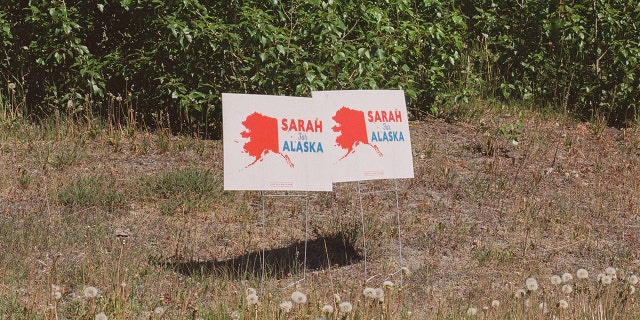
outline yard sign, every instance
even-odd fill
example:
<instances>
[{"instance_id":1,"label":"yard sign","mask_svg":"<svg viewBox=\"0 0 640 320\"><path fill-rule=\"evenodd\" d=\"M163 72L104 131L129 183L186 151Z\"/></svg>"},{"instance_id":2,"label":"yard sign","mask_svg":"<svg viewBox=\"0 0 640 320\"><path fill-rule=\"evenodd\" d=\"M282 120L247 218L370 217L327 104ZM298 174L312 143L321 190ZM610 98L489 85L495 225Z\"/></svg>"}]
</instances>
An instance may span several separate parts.
<instances>
[{"instance_id":1,"label":"yard sign","mask_svg":"<svg viewBox=\"0 0 640 320\"><path fill-rule=\"evenodd\" d=\"M334 182L354 181L380 179L414 178L412 155L407 113L403 90L354 90L352 91L328 91L312 92L312 97L320 105L324 118L328 117L332 120L323 133L328 136L329 144L324 146L331 166L332 178Z\"/></svg>"},{"instance_id":2,"label":"yard sign","mask_svg":"<svg viewBox=\"0 0 640 320\"><path fill-rule=\"evenodd\" d=\"M326 139L326 131L330 129L327 119L322 117L314 100L310 98L222 93L223 117L224 173L224 190L280 190L313 191L332 191L332 183L329 173L331 169L326 154L331 145Z\"/></svg>"}]
</instances>

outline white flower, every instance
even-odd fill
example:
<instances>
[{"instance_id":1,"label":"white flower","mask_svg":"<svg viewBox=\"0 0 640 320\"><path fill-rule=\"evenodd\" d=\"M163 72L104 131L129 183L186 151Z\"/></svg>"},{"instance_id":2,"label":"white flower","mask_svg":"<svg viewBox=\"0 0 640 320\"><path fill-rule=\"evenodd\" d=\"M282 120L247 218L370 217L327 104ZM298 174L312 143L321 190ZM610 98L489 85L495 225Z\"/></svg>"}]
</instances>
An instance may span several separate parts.
<instances>
[{"instance_id":1,"label":"white flower","mask_svg":"<svg viewBox=\"0 0 640 320\"><path fill-rule=\"evenodd\" d=\"M379 302L383 302L384 300L384 290L381 288L377 288L375 289L374 290L374 298L378 300Z\"/></svg>"},{"instance_id":2,"label":"white flower","mask_svg":"<svg viewBox=\"0 0 640 320\"><path fill-rule=\"evenodd\" d=\"M383 282L382 287L386 289L392 289L394 287L394 283L391 281L388 280Z\"/></svg>"},{"instance_id":3,"label":"white flower","mask_svg":"<svg viewBox=\"0 0 640 320\"><path fill-rule=\"evenodd\" d=\"M601 283L604 285L606 285L611 284L613 279L611 275L604 275L601 279Z\"/></svg>"},{"instance_id":4,"label":"white flower","mask_svg":"<svg viewBox=\"0 0 640 320\"><path fill-rule=\"evenodd\" d=\"M279 306L280 309L285 313L289 313L293 307L293 303L290 301L283 301Z\"/></svg>"},{"instance_id":5,"label":"white flower","mask_svg":"<svg viewBox=\"0 0 640 320\"><path fill-rule=\"evenodd\" d=\"M239 311L235 310L232 312L231 312L230 316L232 320L239 320L241 316Z\"/></svg>"},{"instance_id":6,"label":"white flower","mask_svg":"<svg viewBox=\"0 0 640 320\"><path fill-rule=\"evenodd\" d=\"M635 285L639 282L639 278L635 275L631 275L628 280L628 281L631 285Z\"/></svg>"},{"instance_id":7,"label":"white flower","mask_svg":"<svg viewBox=\"0 0 640 320\"><path fill-rule=\"evenodd\" d=\"M491 302L491 306L494 308L498 308L500 305L500 301L498 300L494 300Z\"/></svg>"},{"instance_id":8,"label":"white flower","mask_svg":"<svg viewBox=\"0 0 640 320\"><path fill-rule=\"evenodd\" d=\"M605 274L611 276L611 278L615 278L616 276L616 269L612 267L607 267L605 270Z\"/></svg>"},{"instance_id":9,"label":"white flower","mask_svg":"<svg viewBox=\"0 0 640 320\"><path fill-rule=\"evenodd\" d=\"M538 284L536 279L534 278L527 278L525 282L527 290L532 291L536 291L538 288Z\"/></svg>"},{"instance_id":10,"label":"white flower","mask_svg":"<svg viewBox=\"0 0 640 320\"><path fill-rule=\"evenodd\" d=\"M571 273L564 273L562 276L562 281L565 282L565 283L570 281L573 280L573 277Z\"/></svg>"},{"instance_id":11,"label":"white flower","mask_svg":"<svg viewBox=\"0 0 640 320\"><path fill-rule=\"evenodd\" d=\"M154 308L154 313L158 315L160 315L164 314L165 310L164 311L164 307L160 306L158 306Z\"/></svg>"},{"instance_id":12,"label":"white flower","mask_svg":"<svg viewBox=\"0 0 640 320\"><path fill-rule=\"evenodd\" d=\"M291 300L295 303L299 304L303 304L307 302L307 296L303 293L299 291L294 291L291 295Z\"/></svg>"},{"instance_id":13,"label":"white flower","mask_svg":"<svg viewBox=\"0 0 640 320\"><path fill-rule=\"evenodd\" d=\"M599 273L597 276L597 282L601 282L603 277L606 275L603 273Z\"/></svg>"},{"instance_id":14,"label":"white flower","mask_svg":"<svg viewBox=\"0 0 640 320\"><path fill-rule=\"evenodd\" d=\"M255 294L248 294L246 297L247 303L250 305L254 305L258 303L259 299L257 295Z\"/></svg>"},{"instance_id":15,"label":"white flower","mask_svg":"<svg viewBox=\"0 0 640 320\"><path fill-rule=\"evenodd\" d=\"M375 299L375 289L370 287L366 287L365 289L364 287L362 294L367 298Z\"/></svg>"},{"instance_id":16,"label":"white flower","mask_svg":"<svg viewBox=\"0 0 640 320\"><path fill-rule=\"evenodd\" d=\"M62 295L60 291L57 291L53 292L53 295L54 299L58 300L61 299Z\"/></svg>"},{"instance_id":17,"label":"white flower","mask_svg":"<svg viewBox=\"0 0 640 320\"><path fill-rule=\"evenodd\" d=\"M321 308L321 312L324 314L332 314L334 310L333 306L328 304L326 304Z\"/></svg>"},{"instance_id":18,"label":"white flower","mask_svg":"<svg viewBox=\"0 0 640 320\"><path fill-rule=\"evenodd\" d=\"M572 286L568 284L564 284L562 288L562 292L566 294L570 294L573 290Z\"/></svg>"},{"instance_id":19,"label":"white flower","mask_svg":"<svg viewBox=\"0 0 640 320\"><path fill-rule=\"evenodd\" d=\"M561 277L557 275L554 275L550 277L550 280L551 284L556 285L558 285L562 283L562 279Z\"/></svg>"},{"instance_id":20,"label":"white flower","mask_svg":"<svg viewBox=\"0 0 640 320\"><path fill-rule=\"evenodd\" d=\"M95 315L95 320L106 320L108 319L105 313L102 312Z\"/></svg>"},{"instance_id":21,"label":"white flower","mask_svg":"<svg viewBox=\"0 0 640 320\"><path fill-rule=\"evenodd\" d=\"M94 298L98 295L98 289L92 286L88 286L84 288L83 293L85 297L85 298L89 299Z\"/></svg>"},{"instance_id":22,"label":"white flower","mask_svg":"<svg viewBox=\"0 0 640 320\"><path fill-rule=\"evenodd\" d=\"M581 268L577 270L576 275L578 279L588 279L589 276L588 271L582 268Z\"/></svg>"},{"instance_id":23,"label":"white flower","mask_svg":"<svg viewBox=\"0 0 640 320\"><path fill-rule=\"evenodd\" d=\"M477 308L471 307L469 307L467 311L467 315L471 316L475 316L477 313Z\"/></svg>"},{"instance_id":24,"label":"white flower","mask_svg":"<svg viewBox=\"0 0 640 320\"><path fill-rule=\"evenodd\" d=\"M561 309L567 309L569 305L567 301L565 300L560 300L558 304Z\"/></svg>"},{"instance_id":25,"label":"white flower","mask_svg":"<svg viewBox=\"0 0 640 320\"><path fill-rule=\"evenodd\" d=\"M526 295L526 291L523 289L519 289L515 291L514 297L518 299L522 298Z\"/></svg>"},{"instance_id":26,"label":"white flower","mask_svg":"<svg viewBox=\"0 0 640 320\"><path fill-rule=\"evenodd\" d=\"M349 313L352 311L353 307L351 303L346 301L345 302L341 302L338 307L341 313Z\"/></svg>"},{"instance_id":27,"label":"white flower","mask_svg":"<svg viewBox=\"0 0 640 320\"><path fill-rule=\"evenodd\" d=\"M9 83L8 85L10 90L15 90L16 86L16 84L14 83Z\"/></svg>"},{"instance_id":28,"label":"white flower","mask_svg":"<svg viewBox=\"0 0 640 320\"><path fill-rule=\"evenodd\" d=\"M256 289L250 287L246 289L246 295L252 295L250 294L257 295L257 293Z\"/></svg>"}]
</instances>

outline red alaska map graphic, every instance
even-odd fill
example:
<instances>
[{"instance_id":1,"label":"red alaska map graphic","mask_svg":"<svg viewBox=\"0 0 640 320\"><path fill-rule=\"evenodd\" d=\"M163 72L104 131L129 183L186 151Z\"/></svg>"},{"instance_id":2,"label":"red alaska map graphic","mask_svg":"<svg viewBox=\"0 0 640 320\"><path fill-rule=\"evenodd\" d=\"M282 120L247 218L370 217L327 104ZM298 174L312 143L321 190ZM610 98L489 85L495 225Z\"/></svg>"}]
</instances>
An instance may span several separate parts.
<instances>
[{"instance_id":1,"label":"red alaska map graphic","mask_svg":"<svg viewBox=\"0 0 640 320\"><path fill-rule=\"evenodd\" d=\"M241 137L250 139L243 146L244 151L254 158L254 161L246 166L248 167L253 165L259 161L263 160L265 155L269 153L273 153L281 155L287 162L289 166L293 168L294 166L289 157L279 152L278 129L278 122L276 118L269 117L256 112L255 112L247 116L247 117L241 124L247 129L241 133Z\"/></svg>"},{"instance_id":2,"label":"red alaska map graphic","mask_svg":"<svg viewBox=\"0 0 640 320\"><path fill-rule=\"evenodd\" d=\"M332 130L341 134L336 139L336 145L347 150L346 154L339 159L340 161L355 151L355 149L358 145L363 144L371 146L381 158L383 155L377 146L369 143L368 134L366 129L365 116L363 111L351 109L343 106L336 113L332 118L336 123L336 125L332 127Z\"/></svg>"}]
</instances>

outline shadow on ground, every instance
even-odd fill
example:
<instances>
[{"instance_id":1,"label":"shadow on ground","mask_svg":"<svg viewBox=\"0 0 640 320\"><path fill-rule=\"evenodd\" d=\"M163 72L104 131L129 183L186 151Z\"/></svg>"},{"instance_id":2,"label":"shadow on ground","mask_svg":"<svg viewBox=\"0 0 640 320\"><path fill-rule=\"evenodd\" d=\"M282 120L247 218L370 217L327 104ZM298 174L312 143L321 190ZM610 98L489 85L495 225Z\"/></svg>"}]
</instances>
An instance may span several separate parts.
<instances>
[{"instance_id":1,"label":"shadow on ground","mask_svg":"<svg viewBox=\"0 0 640 320\"><path fill-rule=\"evenodd\" d=\"M168 258L152 257L150 262L189 276L213 274L227 275L232 278L243 279L255 276L260 276L262 272L262 250L258 250L243 255L220 261L200 261L175 257ZM307 255L306 262L308 271L324 270L330 267L341 267L356 263L362 259L353 242L341 234L316 238L307 242ZM264 250L265 262L265 274L272 277L281 278L302 272L304 264L305 241L300 241L283 248L269 249Z\"/></svg>"}]
</instances>

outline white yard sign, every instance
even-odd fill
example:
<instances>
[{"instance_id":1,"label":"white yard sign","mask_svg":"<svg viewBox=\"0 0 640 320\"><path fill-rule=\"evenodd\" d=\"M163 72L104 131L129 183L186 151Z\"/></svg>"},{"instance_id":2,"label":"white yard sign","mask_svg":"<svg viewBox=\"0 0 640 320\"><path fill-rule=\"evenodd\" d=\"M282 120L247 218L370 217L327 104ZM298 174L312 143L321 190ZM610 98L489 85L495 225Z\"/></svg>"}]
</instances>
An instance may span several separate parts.
<instances>
[{"instance_id":1,"label":"white yard sign","mask_svg":"<svg viewBox=\"0 0 640 320\"><path fill-rule=\"evenodd\" d=\"M223 93L222 98L223 116L224 174L224 190L271 190L332 191L331 164L326 155L331 145L326 134L330 129L330 119L323 118L315 101L311 98Z\"/></svg>"},{"instance_id":2,"label":"white yard sign","mask_svg":"<svg viewBox=\"0 0 640 320\"><path fill-rule=\"evenodd\" d=\"M331 172L334 182L354 181L380 179L414 178L413 163L406 106L403 90L355 90L353 91L327 91L313 92L312 97L321 108L323 118L329 117L330 121L326 126L324 134L328 136L329 144L323 146L331 164Z\"/></svg>"}]
</instances>

